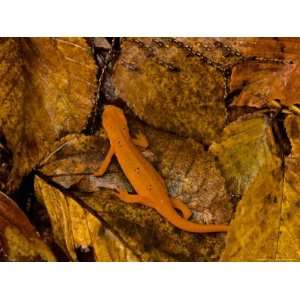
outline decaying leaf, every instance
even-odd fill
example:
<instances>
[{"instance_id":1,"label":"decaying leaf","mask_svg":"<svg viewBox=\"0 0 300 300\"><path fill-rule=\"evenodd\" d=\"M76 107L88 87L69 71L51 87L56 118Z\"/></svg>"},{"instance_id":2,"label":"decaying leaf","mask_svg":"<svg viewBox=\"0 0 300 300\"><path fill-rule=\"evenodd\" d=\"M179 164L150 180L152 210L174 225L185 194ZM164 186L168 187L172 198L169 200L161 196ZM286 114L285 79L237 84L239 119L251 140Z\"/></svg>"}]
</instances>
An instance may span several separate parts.
<instances>
[{"instance_id":1,"label":"decaying leaf","mask_svg":"<svg viewBox=\"0 0 300 300\"><path fill-rule=\"evenodd\" d=\"M140 39L122 39L122 47L121 54L116 64L112 78L117 96L122 98L128 105L141 119L154 126L185 136L193 137L208 144L219 134L225 123L226 112L224 100L225 88L225 82L222 72L215 66L194 55L186 53L185 49L167 39L160 39L142 38Z\"/></svg>"},{"instance_id":2,"label":"decaying leaf","mask_svg":"<svg viewBox=\"0 0 300 300\"><path fill-rule=\"evenodd\" d=\"M89 137L78 136L54 154L52 158L42 167L41 172L62 186L69 188L85 207L87 206L102 221L105 228L110 229L139 260L147 261L192 260L216 260L224 244L224 234L192 234L176 229L160 216L152 209L139 204L132 205L123 203L111 193L112 189L122 188L132 192L132 188L115 160L111 165L107 173L102 177L95 177L91 175L101 165L101 161L108 150L109 143L101 131L99 136ZM145 150L141 149L146 158L151 161L166 181L171 196L180 198L193 210L193 222L208 223L228 223L231 216L231 204L227 195L224 181L216 167L212 158L205 152L200 144L190 139L179 138L171 134L161 132L137 122L129 117L129 123L133 136L142 130L148 138L150 145L149 149ZM58 207L56 197L61 199L63 195L50 198L50 192L44 192L43 201L48 197L48 201L53 203L48 205ZM77 160L76 168L70 168L70 173L66 174L69 168ZM60 222L63 218L52 218L52 222ZM63 200L59 206L65 205ZM49 212L50 218L53 213Z\"/></svg>"},{"instance_id":3,"label":"decaying leaf","mask_svg":"<svg viewBox=\"0 0 300 300\"><path fill-rule=\"evenodd\" d=\"M0 260L17 261L54 261L55 257L47 246L39 238L36 231L20 208L16 204L15 202L3 193L0 191Z\"/></svg>"},{"instance_id":4,"label":"decaying leaf","mask_svg":"<svg viewBox=\"0 0 300 300\"><path fill-rule=\"evenodd\" d=\"M299 165L298 150L300 126L300 119L295 116L288 116L285 122L287 131L292 144L293 149L289 157L283 160L273 136L270 121L266 116L253 116L242 118L225 128L221 141L211 146L211 150L218 158L219 164L228 183L229 190L234 194L238 194L242 197L239 203L227 237L226 246L222 256L222 260L241 261L259 261L292 260L298 261L300 257L299 244L299 231L300 227L298 202L300 194L297 187L299 180Z\"/></svg>"},{"instance_id":5,"label":"decaying leaf","mask_svg":"<svg viewBox=\"0 0 300 300\"><path fill-rule=\"evenodd\" d=\"M270 101L279 100L282 105L289 106L295 104L299 104L300 90L299 80L300 76L299 56L300 44L300 40L296 38L245 38L243 39L233 39L225 41L240 52L244 56L249 58L233 67L230 83L230 88L232 92L239 92L232 104L238 106L250 106L259 108L271 105Z\"/></svg>"},{"instance_id":6,"label":"decaying leaf","mask_svg":"<svg viewBox=\"0 0 300 300\"><path fill-rule=\"evenodd\" d=\"M9 187L13 190L17 188L21 178L37 164L47 153L51 144L68 133L82 131L92 107L96 89L96 67L90 49L83 38L9 38L0 40L0 131L5 137L8 147L13 152L13 167L9 179Z\"/></svg>"}]
</instances>

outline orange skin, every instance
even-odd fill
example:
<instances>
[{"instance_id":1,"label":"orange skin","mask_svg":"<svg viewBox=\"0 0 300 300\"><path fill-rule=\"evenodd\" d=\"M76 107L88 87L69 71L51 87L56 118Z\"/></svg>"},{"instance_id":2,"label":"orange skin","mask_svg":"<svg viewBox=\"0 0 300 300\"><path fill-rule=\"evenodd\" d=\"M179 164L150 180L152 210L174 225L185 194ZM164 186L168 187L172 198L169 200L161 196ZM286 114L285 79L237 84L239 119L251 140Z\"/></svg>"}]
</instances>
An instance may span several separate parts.
<instances>
[{"instance_id":1,"label":"orange skin","mask_svg":"<svg viewBox=\"0 0 300 300\"><path fill-rule=\"evenodd\" d=\"M110 148L100 168L94 175L97 176L102 176L107 169L114 154L115 155L123 171L134 188L137 194L130 194L125 191L119 191L115 194L123 201L127 203L140 203L153 208L161 215L167 219L173 225L185 231L198 233L225 232L228 230L228 225L222 224L199 224L191 222L187 220L192 214L191 210L179 199L169 198L167 188L162 178L150 163L145 159L136 146L137 145L144 147L148 145L147 141L144 136L139 135L136 139L132 139L129 134L129 130L127 125L127 121L123 112L120 108L112 105L105 105L102 117L103 126L110 141ZM183 218L178 214L175 208L182 212Z\"/></svg>"}]
</instances>

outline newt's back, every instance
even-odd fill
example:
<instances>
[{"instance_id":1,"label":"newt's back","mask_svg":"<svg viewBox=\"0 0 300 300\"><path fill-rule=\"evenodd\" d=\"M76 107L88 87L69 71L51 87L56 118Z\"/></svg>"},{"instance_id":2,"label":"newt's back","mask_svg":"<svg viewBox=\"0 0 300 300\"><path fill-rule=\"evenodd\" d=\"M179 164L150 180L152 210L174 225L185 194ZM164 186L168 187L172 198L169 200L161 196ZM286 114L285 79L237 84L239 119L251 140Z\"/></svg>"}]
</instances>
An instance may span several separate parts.
<instances>
[{"instance_id":1,"label":"newt's back","mask_svg":"<svg viewBox=\"0 0 300 300\"><path fill-rule=\"evenodd\" d=\"M167 190L163 180L154 168L143 156L131 140L126 119L122 110L112 105L106 105L103 114L103 126L109 138L112 147L113 147L115 154L124 173L138 194L154 199L161 205L161 202L169 201Z\"/></svg>"}]
</instances>

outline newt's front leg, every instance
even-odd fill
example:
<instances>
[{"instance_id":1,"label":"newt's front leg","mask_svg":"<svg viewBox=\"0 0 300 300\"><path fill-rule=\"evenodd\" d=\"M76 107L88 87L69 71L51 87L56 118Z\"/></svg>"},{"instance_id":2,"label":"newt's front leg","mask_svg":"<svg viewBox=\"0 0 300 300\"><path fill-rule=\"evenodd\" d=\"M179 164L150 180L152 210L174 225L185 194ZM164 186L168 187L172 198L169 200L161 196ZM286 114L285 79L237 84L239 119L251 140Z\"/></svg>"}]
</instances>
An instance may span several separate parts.
<instances>
[{"instance_id":1,"label":"newt's front leg","mask_svg":"<svg viewBox=\"0 0 300 300\"><path fill-rule=\"evenodd\" d=\"M110 148L100 167L93 175L96 176L102 176L106 171L110 164L112 158L114 154L114 150L112 146L110 146Z\"/></svg>"},{"instance_id":2,"label":"newt's front leg","mask_svg":"<svg viewBox=\"0 0 300 300\"><path fill-rule=\"evenodd\" d=\"M143 148L147 148L149 145L149 143L146 137L142 132L138 132L133 139L132 137L131 139L134 144Z\"/></svg>"}]
</instances>

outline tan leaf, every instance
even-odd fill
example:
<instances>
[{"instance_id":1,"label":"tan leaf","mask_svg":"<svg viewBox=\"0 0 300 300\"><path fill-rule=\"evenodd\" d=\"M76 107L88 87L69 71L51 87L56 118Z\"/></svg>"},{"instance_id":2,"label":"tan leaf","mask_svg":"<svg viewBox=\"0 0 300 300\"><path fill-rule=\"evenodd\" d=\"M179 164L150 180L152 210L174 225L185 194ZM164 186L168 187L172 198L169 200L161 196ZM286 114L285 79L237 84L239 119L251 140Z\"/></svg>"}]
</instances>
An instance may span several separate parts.
<instances>
[{"instance_id":1,"label":"tan leaf","mask_svg":"<svg viewBox=\"0 0 300 300\"><path fill-rule=\"evenodd\" d=\"M101 48L106 50L110 50L111 49L111 45L106 38L102 37L97 37L95 38L94 39L94 43L95 47Z\"/></svg>"},{"instance_id":2,"label":"tan leaf","mask_svg":"<svg viewBox=\"0 0 300 300\"><path fill-rule=\"evenodd\" d=\"M0 260L17 261L54 261L55 257L45 244L39 238L35 229L21 210L14 201L4 194L5 193L0 192Z\"/></svg>"},{"instance_id":3,"label":"tan leaf","mask_svg":"<svg viewBox=\"0 0 300 300\"><path fill-rule=\"evenodd\" d=\"M161 39L142 38L138 39L122 39L122 47L121 54L116 64L112 78L117 97L121 97L138 116L149 124L181 135L195 138L209 144L220 132L224 126L226 114L224 99L225 88L224 90L225 80L223 74L216 66L207 62L195 55L187 54L184 48L168 39Z\"/></svg>"},{"instance_id":4,"label":"tan leaf","mask_svg":"<svg viewBox=\"0 0 300 300\"><path fill-rule=\"evenodd\" d=\"M10 188L15 189L18 185L22 176L31 170L47 153L51 144L69 132L79 132L84 128L88 116L91 110L96 89L96 67L90 49L84 39L80 38L9 38L0 40L0 131L5 136L8 146L13 154L13 168L10 175Z\"/></svg>"}]
</instances>

